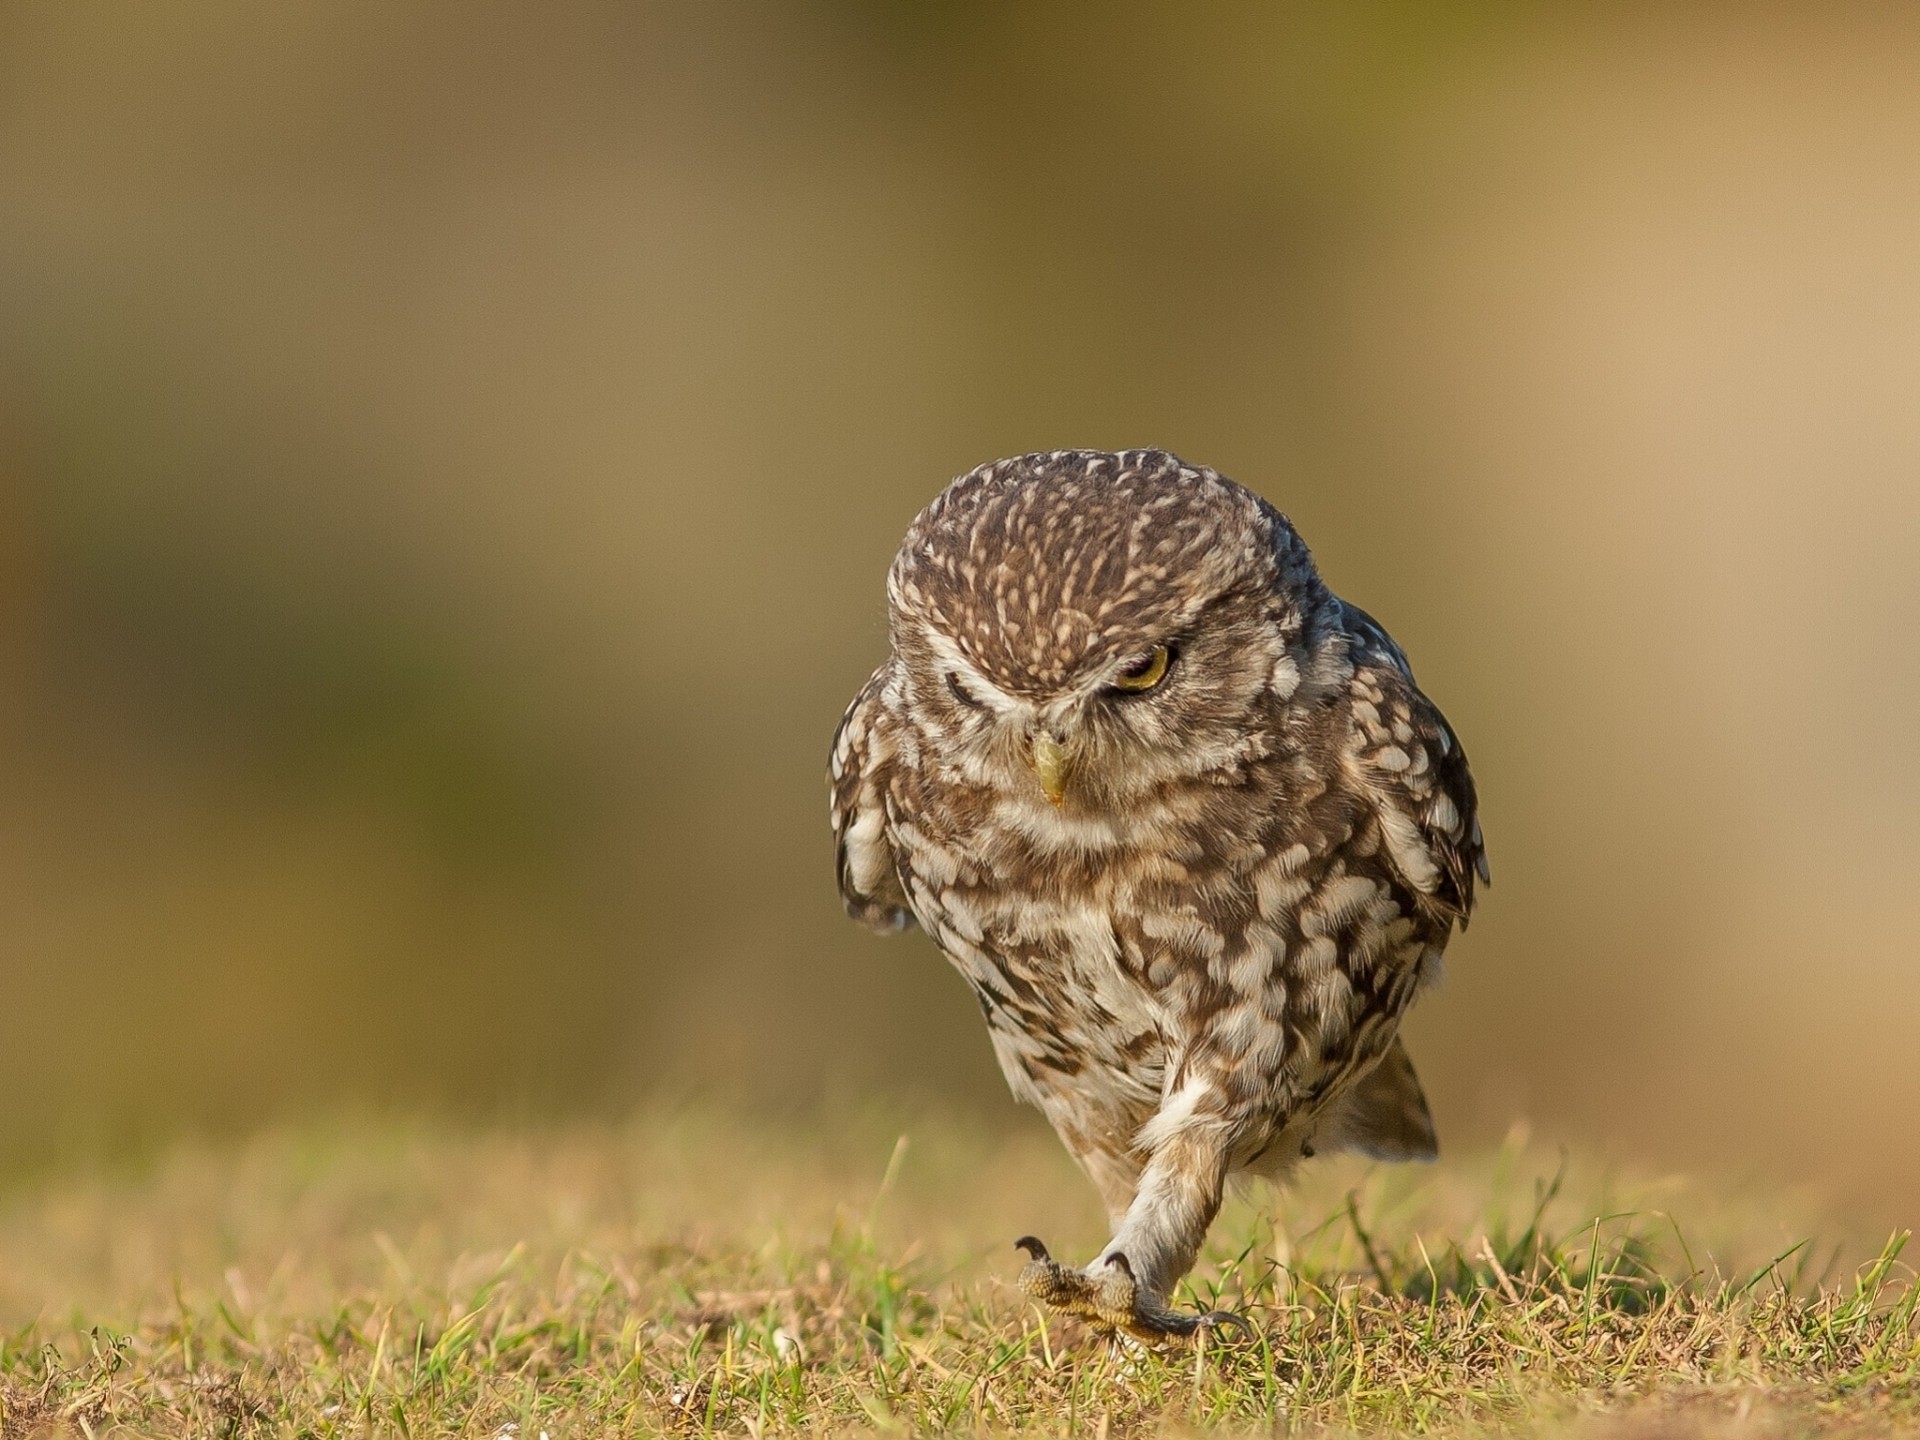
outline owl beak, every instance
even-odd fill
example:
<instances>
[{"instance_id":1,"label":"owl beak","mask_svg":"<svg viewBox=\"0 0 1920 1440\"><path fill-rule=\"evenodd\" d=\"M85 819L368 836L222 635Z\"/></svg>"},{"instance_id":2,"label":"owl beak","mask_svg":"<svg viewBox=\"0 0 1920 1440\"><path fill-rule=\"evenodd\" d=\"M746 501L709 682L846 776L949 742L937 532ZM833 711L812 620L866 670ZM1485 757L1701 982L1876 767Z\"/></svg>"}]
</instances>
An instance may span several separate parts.
<instances>
[{"instance_id":1,"label":"owl beak","mask_svg":"<svg viewBox=\"0 0 1920 1440\"><path fill-rule=\"evenodd\" d=\"M1070 755L1066 748L1050 735L1041 732L1034 737L1032 745L1032 764L1043 792L1050 803L1057 808L1063 803L1070 764Z\"/></svg>"}]
</instances>

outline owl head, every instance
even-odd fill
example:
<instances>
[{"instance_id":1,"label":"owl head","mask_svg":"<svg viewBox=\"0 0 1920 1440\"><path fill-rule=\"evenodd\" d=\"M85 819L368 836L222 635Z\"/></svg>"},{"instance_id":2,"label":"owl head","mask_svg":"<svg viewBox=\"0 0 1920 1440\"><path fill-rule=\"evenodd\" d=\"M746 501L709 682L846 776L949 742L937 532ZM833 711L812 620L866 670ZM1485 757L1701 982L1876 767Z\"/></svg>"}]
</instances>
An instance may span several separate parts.
<instances>
[{"instance_id":1,"label":"owl head","mask_svg":"<svg viewBox=\"0 0 1920 1440\"><path fill-rule=\"evenodd\" d=\"M1331 601L1302 542L1284 517L1245 488L1163 451L1060 451L1001 460L959 478L915 519L889 572L890 636L914 712L922 717L931 760L953 779L1062 816L1106 817L1197 777L1226 778L1269 750L1278 708L1295 698L1328 626L1320 618Z\"/></svg>"}]
</instances>

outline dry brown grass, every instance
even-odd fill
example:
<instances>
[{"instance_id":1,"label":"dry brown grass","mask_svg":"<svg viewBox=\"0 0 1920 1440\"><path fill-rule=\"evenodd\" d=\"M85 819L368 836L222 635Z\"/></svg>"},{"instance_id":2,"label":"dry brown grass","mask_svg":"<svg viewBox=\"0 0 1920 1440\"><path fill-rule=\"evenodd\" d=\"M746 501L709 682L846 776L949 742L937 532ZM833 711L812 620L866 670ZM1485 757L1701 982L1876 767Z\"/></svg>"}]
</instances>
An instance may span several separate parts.
<instances>
[{"instance_id":1,"label":"dry brown grass","mask_svg":"<svg viewBox=\"0 0 1920 1440\"><path fill-rule=\"evenodd\" d=\"M1001 1138L952 1119L893 1124L869 1116L789 1128L687 1110L605 1127L483 1132L369 1121L273 1132L236 1145L180 1146L139 1165L68 1165L0 1193L0 1437L66 1433L515 1436L845 1430L1125 1433L1204 1426L1356 1431L1580 1428L1615 1433L1885 1433L1920 1423L1920 1322L1897 1244L1855 1257L1782 1239L1809 1220L1775 1195L1710 1195L1676 1182L1605 1174L1525 1146L1417 1171L1325 1164L1277 1208L1263 1196L1235 1200L1195 1281L1196 1298L1246 1312L1253 1341L1154 1355L1042 1319L1007 1282L1019 1263L1007 1240L1030 1229L1076 1255L1102 1238L1089 1192L1046 1137L1028 1126Z\"/></svg>"}]
</instances>

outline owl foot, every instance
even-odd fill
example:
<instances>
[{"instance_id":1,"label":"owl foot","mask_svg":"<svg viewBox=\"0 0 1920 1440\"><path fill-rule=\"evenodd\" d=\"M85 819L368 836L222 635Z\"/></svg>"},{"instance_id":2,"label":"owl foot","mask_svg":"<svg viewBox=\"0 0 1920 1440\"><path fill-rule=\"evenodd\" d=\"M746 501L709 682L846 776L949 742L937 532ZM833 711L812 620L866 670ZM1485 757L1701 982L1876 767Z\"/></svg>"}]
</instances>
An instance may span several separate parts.
<instances>
[{"instance_id":1,"label":"owl foot","mask_svg":"<svg viewBox=\"0 0 1920 1440\"><path fill-rule=\"evenodd\" d=\"M1054 1261L1041 1241L1028 1235L1015 1243L1032 1258L1018 1279L1023 1292L1054 1310L1081 1318L1102 1331L1121 1332L1148 1343L1193 1338L1227 1325L1250 1335L1251 1331L1243 1317L1225 1310L1195 1314L1173 1311L1139 1292L1131 1265L1124 1254L1115 1252L1086 1270L1068 1268Z\"/></svg>"}]
</instances>

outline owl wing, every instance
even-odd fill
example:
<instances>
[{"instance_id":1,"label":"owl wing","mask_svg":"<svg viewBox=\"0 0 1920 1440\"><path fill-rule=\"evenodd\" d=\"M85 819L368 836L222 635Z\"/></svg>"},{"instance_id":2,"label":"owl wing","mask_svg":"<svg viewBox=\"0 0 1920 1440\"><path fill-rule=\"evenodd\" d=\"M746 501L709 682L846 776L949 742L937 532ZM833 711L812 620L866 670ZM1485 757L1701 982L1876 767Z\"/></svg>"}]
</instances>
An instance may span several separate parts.
<instances>
[{"instance_id":1,"label":"owl wing","mask_svg":"<svg viewBox=\"0 0 1920 1440\"><path fill-rule=\"evenodd\" d=\"M1465 925L1474 902L1476 881L1490 883L1472 776L1461 744L1439 709L1418 689L1404 655L1380 625L1355 606L1345 605L1354 671L1349 690L1350 712L1346 764L1373 802L1388 853L1403 879L1438 921Z\"/></svg>"},{"instance_id":2,"label":"owl wing","mask_svg":"<svg viewBox=\"0 0 1920 1440\"><path fill-rule=\"evenodd\" d=\"M836 840L838 883L848 914L876 931L895 932L914 923L898 874L896 857L887 827L886 800L888 773L897 756L892 734L894 722L884 703L884 690L891 677L891 662L875 671L844 713L833 739L829 771L831 821Z\"/></svg>"}]
</instances>

